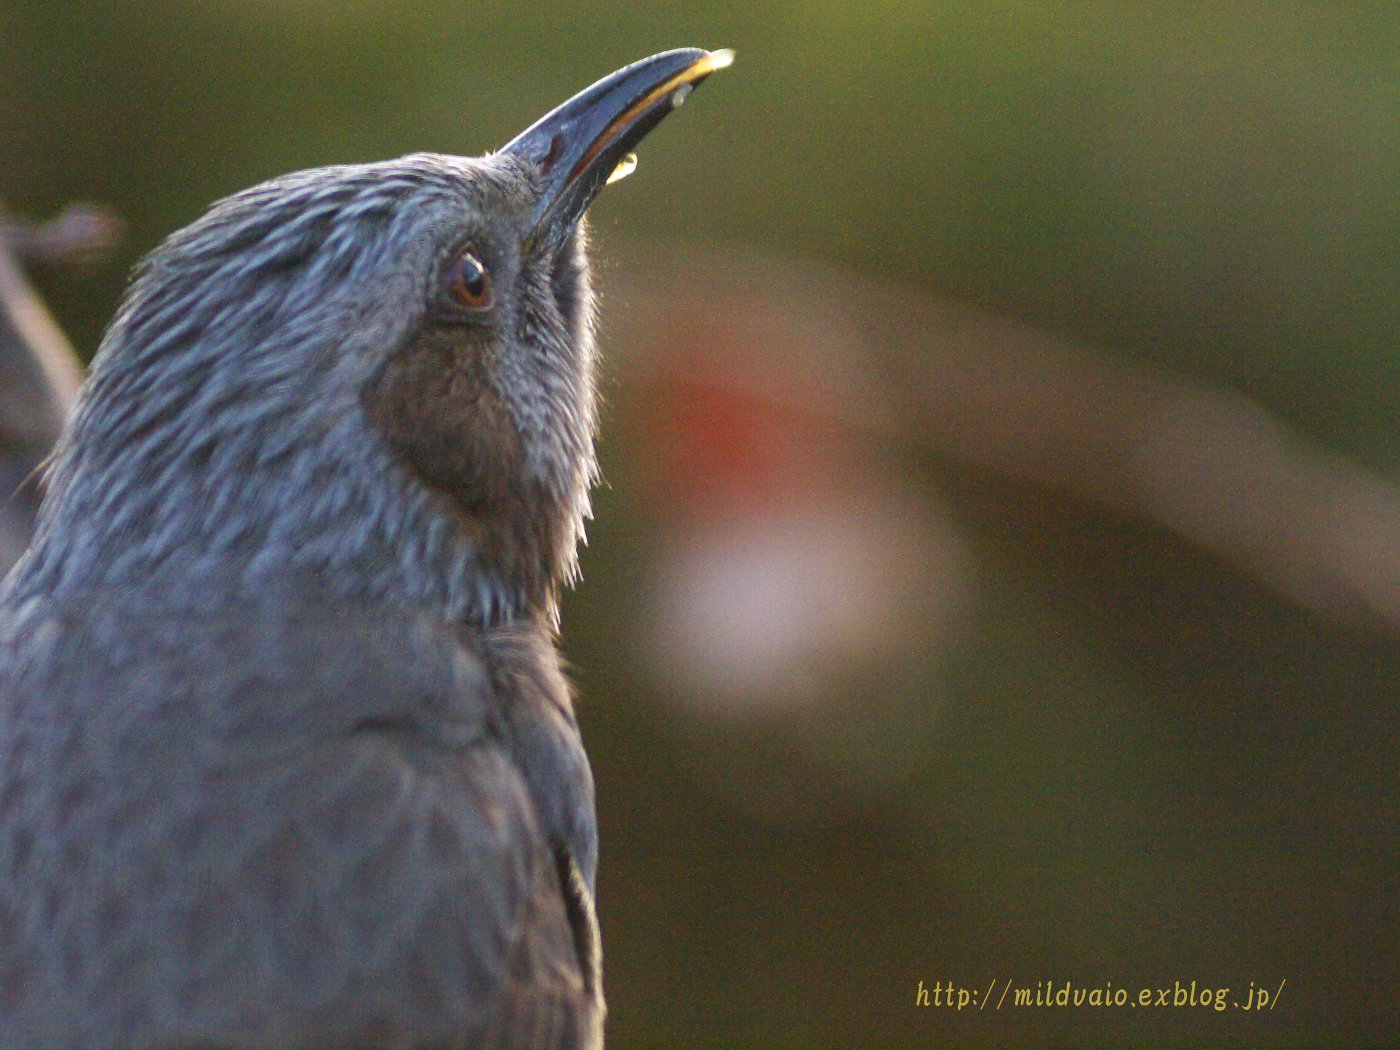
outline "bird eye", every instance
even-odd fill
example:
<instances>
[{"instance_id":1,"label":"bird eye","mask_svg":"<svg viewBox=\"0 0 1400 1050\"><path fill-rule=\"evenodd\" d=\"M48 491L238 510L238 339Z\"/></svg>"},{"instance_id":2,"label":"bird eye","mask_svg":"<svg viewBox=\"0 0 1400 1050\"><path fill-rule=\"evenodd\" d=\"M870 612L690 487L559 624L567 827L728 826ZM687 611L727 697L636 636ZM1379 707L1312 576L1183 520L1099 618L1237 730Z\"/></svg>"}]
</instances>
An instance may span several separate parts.
<instances>
[{"instance_id":1,"label":"bird eye","mask_svg":"<svg viewBox=\"0 0 1400 1050\"><path fill-rule=\"evenodd\" d=\"M471 252L463 252L453 264L450 283L450 292L457 305L472 310L484 309L490 305L493 297L489 275L480 261Z\"/></svg>"}]
</instances>

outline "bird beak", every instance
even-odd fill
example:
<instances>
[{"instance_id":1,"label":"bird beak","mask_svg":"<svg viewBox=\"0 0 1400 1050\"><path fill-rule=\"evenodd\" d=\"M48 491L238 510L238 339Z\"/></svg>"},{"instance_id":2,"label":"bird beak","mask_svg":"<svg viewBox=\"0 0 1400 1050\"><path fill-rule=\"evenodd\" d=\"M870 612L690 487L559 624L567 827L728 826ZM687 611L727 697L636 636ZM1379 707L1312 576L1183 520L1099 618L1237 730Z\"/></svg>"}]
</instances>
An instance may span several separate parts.
<instances>
[{"instance_id":1,"label":"bird beak","mask_svg":"<svg viewBox=\"0 0 1400 1050\"><path fill-rule=\"evenodd\" d=\"M728 49L711 52L692 48L667 51L633 63L590 86L539 120L500 150L535 165L543 177L543 190L533 214L527 244L543 240L557 245L563 242L605 183L627 174L636 163L630 151L708 75L731 64L734 53Z\"/></svg>"}]
</instances>

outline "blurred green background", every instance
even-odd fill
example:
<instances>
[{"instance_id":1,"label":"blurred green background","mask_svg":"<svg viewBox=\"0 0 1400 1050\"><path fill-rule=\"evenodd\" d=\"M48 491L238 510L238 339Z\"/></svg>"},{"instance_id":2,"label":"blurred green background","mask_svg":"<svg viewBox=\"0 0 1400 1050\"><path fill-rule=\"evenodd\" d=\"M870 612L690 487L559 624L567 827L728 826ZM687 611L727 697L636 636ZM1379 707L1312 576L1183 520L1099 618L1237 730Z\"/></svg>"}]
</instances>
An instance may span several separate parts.
<instances>
[{"instance_id":1,"label":"blurred green background","mask_svg":"<svg viewBox=\"0 0 1400 1050\"><path fill-rule=\"evenodd\" d=\"M1384 1045L1399 1025L1400 584L1400 14L1392 4L920 2L526 4L288 0L122 3L0 0L0 193L13 211L43 217L75 198L110 204L128 224L120 258L95 272L35 277L81 354L94 350L133 260L218 197L289 169L425 150L476 153L498 146L558 101L634 57L681 45L736 48L739 60L644 144L639 170L592 209L604 297L606 479L564 628L598 780L611 1047L1332 1046ZM918 1008L917 982L981 989L1008 980L1096 987L1228 986L1243 1004L1250 982L1284 991L1273 1011ZM1027 371L1029 361L1069 367L1064 396ZM1164 446L1155 409L1185 404Z\"/></svg>"}]
</instances>

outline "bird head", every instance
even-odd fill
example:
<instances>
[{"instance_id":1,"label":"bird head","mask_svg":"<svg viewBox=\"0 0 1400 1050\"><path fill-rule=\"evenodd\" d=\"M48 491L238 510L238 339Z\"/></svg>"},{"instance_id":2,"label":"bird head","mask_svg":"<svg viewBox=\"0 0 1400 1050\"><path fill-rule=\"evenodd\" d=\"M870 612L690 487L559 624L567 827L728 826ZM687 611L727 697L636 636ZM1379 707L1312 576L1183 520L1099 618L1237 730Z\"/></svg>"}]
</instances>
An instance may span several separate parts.
<instances>
[{"instance_id":1,"label":"bird head","mask_svg":"<svg viewBox=\"0 0 1400 1050\"><path fill-rule=\"evenodd\" d=\"M729 63L729 53L684 49L656 55L618 71L561 105L495 153L475 159L422 153L382 163L322 168L283 176L223 200L148 255L109 330L54 461L28 574L48 577L48 589L172 573L234 575L254 586L269 573L307 572L345 589L439 604L448 616L491 622L535 606L554 613L558 587L572 577L594 472L593 310L581 225L586 208L639 142L709 73Z\"/></svg>"}]
</instances>

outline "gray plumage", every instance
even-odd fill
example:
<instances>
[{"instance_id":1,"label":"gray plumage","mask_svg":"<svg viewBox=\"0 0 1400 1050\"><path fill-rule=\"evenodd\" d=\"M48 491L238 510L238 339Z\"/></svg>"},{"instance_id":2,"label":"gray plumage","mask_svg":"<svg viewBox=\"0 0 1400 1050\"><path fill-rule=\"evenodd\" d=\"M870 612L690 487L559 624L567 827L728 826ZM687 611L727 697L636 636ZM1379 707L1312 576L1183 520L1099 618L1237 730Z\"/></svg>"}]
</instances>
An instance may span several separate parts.
<instances>
[{"instance_id":1,"label":"gray plumage","mask_svg":"<svg viewBox=\"0 0 1400 1050\"><path fill-rule=\"evenodd\" d=\"M371 386L410 354L443 356L445 382L482 382L521 436L527 477L509 479L542 496L524 534L551 558L545 576L569 575L593 473L592 334L586 271L577 239L558 258L559 283L571 286L568 302L556 301L554 265L522 265L506 319L519 352L452 364L446 359L471 349L423 345L441 339L423 328L447 254L464 238L508 242L511 232L494 212L532 194L527 167L507 155L483 161L420 154L387 163L299 172L237 194L173 237L146 261L110 328L49 479L49 497L23 577L48 592L163 573L196 574L236 553L243 576L306 570L353 587L356 596L402 597L430 603L450 618L495 620L519 613L545 580L506 580L443 511L441 493L404 468L365 412ZM437 423L467 431L482 421L455 418ZM450 410L458 416L477 406L459 403ZM489 377L461 374L490 367Z\"/></svg>"},{"instance_id":2,"label":"gray plumage","mask_svg":"<svg viewBox=\"0 0 1400 1050\"><path fill-rule=\"evenodd\" d=\"M0 589L0 1045L10 1050L227 1050L597 1047L601 1042L600 950L592 900L597 854L592 783L555 642L560 587L572 578L595 470L592 311L579 217L618 159L671 108L665 93L718 67L713 55L671 51L623 70L556 110L499 153L477 160L434 155L291 174L226 199L147 257L110 328L54 458L32 545Z\"/></svg>"},{"instance_id":3,"label":"gray plumage","mask_svg":"<svg viewBox=\"0 0 1400 1050\"><path fill-rule=\"evenodd\" d=\"M112 325L55 459L35 540L0 599L0 703L0 989L1 1046L278 1046L303 1032L323 1046L480 1045L501 1010L530 1016L562 1037L509 1045L586 1045L599 1017L592 920L573 927L559 891L561 864L586 916L596 854L590 781L551 635L558 581L570 571L592 474L591 319L580 245L572 242L552 266L520 266L502 328L520 333L508 348L428 321L445 261L460 242L506 242L511 201L531 198L530 172L517 161L418 156L384 164L298 173L232 197L149 257ZM524 445L516 477L530 512L499 524L537 571L515 574L487 561L484 543L454 520L471 493L422 484L412 454L395 450L375 425L374 395L399 359L447 354L446 373L500 356L475 382L489 383ZM565 303L551 289L557 278L573 289Z\"/></svg>"}]
</instances>

